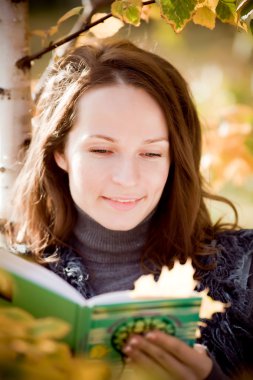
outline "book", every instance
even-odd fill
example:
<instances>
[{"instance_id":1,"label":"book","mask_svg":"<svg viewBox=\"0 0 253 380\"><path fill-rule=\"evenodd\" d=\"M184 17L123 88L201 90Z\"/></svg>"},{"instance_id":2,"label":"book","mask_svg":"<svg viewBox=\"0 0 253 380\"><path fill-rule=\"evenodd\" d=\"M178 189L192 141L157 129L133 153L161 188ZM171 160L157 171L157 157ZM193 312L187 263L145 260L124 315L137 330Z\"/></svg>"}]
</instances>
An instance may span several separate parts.
<instances>
[{"instance_id":1,"label":"book","mask_svg":"<svg viewBox=\"0 0 253 380\"><path fill-rule=\"evenodd\" d=\"M190 345L194 344L199 315L199 311L202 298L197 292L188 297L180 298L156 297L152 294L152 298L133 297L133 291L120 291L99 295L87 300L78 291L57 275L43 266L0 248L0 272L6 276L5 286L0 284L0 307L11 306L22 308L37 318L50 317L60 318L68 323L71 327L69 334L63 339L70 346L74 353L84 352L90 358L101 359L116 362L123 359L122 349L131 334L144 334L151 330L158 329L179 338Z\"/></svg>"}]
</instances>

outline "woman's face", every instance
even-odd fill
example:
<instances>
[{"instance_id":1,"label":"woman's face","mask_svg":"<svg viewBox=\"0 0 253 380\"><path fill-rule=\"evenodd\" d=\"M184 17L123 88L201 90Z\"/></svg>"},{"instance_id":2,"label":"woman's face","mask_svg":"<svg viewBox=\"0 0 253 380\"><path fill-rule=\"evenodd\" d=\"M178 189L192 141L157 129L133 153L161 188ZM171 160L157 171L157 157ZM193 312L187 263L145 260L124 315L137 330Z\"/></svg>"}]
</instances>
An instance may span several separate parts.
<instances>
[{"instance_id":1,"label":"woman's face","mask_svg":"<svg viewBox=\"0 0 253 380\"><path fill-rule=\"evenodd\" d=\"M162 110L153 98L142 89L128 85L117 85L105 86L89 90L80 98L77 108L77 117L75 123L68 136L63 153L54 153L57 165L68 173L71 196L76 204L86 213L105 228L124 231L134 228L150 214L158 204L168 176L170 164L168 130Z\"/></svg>"}]
</instances>

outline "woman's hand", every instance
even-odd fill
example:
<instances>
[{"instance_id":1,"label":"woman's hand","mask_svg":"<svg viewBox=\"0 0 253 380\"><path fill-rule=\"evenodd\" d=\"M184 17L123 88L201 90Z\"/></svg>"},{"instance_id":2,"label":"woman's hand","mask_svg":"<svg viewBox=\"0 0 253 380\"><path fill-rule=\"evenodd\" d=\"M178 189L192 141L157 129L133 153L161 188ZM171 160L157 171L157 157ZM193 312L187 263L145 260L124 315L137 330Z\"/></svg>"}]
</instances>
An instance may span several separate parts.
<instances>
[{"instance_id":1,"label":"woman's hand","mask_svg":"<svg viewBox=\"0 0 253 380\"><path fill-rule=\"evenodd\" d=\"M132 363L143 370L157 380L203 380L208 376L212 368L212 360L208 356L205 350L196 350L188 346L187 344L176 338L159 331L152 331L145 336L137 335L132 336L124 349L125 356L127 354L126 362Z\"/></svg>"}]
</instances>

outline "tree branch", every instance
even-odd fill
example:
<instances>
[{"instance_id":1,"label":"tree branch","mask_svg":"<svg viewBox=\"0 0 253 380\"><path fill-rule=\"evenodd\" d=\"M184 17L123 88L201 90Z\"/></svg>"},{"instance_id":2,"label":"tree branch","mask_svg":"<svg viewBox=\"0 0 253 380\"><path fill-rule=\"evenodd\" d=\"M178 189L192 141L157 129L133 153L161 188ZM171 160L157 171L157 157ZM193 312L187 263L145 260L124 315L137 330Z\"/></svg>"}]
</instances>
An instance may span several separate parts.
<instances>
[{"instance_id":1,"label":"tree branch","mask_svg":"<svg viewBox=\"0 0 253 380\"><path fill-rule=\"evenodd\" d=\"M16 62L16 66L20 69L24 70L26 69L30 69L31 65L31 62L39 58L48 52L49 52L66 43L77 37L82 33L86 32L87 31L93 27L103 22L113 16L112 13L108 13L108 14L93 22L86 25L81 29L76 32L71 34L64 38L58 41L54 42L50 42L48 46L40 51L34 54L25 56L20 59ZM142 6L151 4L155 3L155 0L154 0L143 1Z\"/></svg>"}]
</instances>

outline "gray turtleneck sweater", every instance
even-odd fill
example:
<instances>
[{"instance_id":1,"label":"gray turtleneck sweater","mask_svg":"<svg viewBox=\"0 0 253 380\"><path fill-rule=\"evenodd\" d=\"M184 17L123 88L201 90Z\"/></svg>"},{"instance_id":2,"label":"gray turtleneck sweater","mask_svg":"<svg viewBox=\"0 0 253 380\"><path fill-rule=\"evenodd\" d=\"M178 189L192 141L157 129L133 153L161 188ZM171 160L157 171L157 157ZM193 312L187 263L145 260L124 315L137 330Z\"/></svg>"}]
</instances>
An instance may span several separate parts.
<instances>
[{"instance_id":1,"label":"gray turtleneck sweater","mask_svg":"<svg viewBox=\"0 0 253 380\"><path fill-rule=\"evenodd\" d=\"M141 251L144 246L151 216L148 217L136 227L128 231L115 231L107 229L86 214L81 209L77 208L78 214L77 222L74 229L72 238L70 243L75 250L82 258L89 275L89 284L92 297L93 296L103 293L112 291L132 289L135 282L143 272L140 261Z\"/></svg>"}]
</instances>

